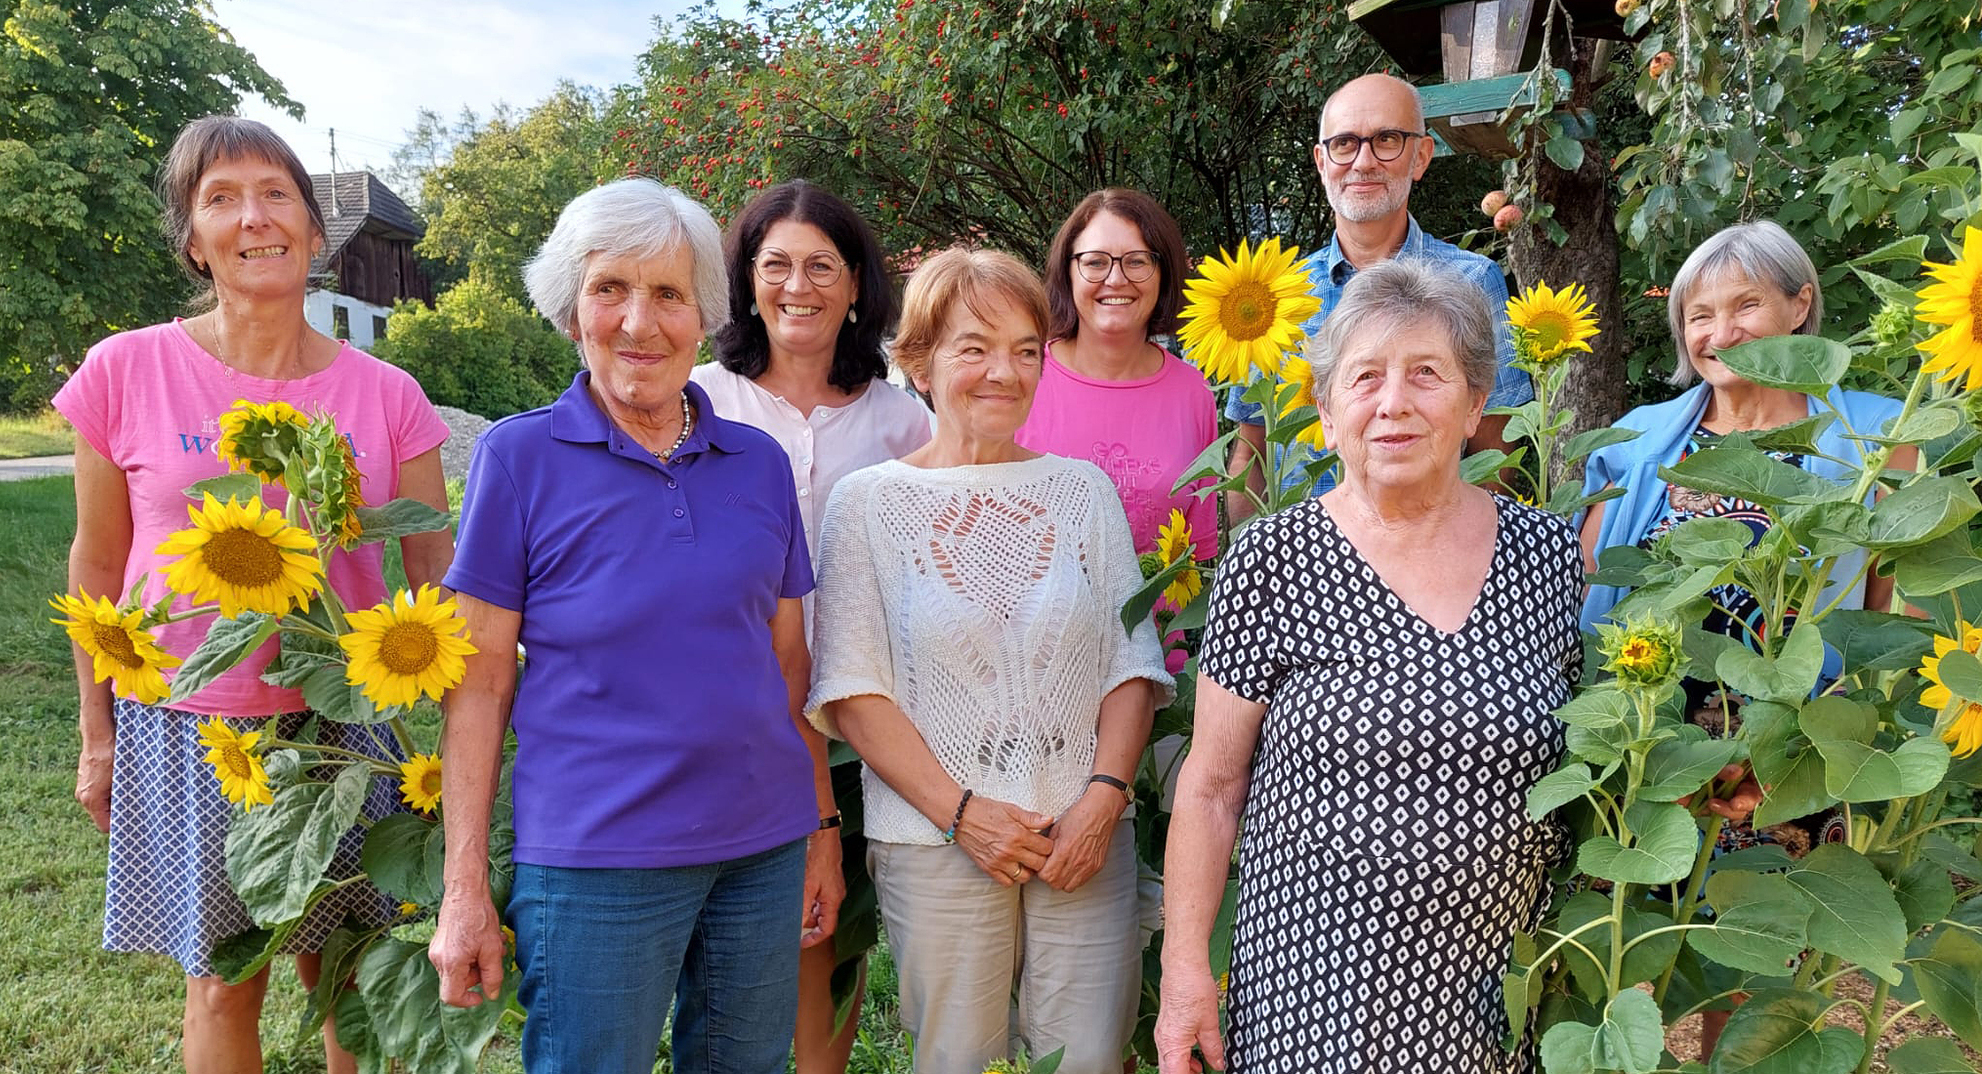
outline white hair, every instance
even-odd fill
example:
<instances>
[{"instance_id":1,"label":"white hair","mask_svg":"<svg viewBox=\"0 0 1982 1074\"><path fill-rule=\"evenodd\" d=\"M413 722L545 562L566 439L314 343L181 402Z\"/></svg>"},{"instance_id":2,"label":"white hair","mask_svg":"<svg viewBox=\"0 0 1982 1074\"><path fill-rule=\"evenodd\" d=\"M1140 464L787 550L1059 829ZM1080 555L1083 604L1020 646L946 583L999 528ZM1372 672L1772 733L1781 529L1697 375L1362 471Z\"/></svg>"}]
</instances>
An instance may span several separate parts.
<instances>
[{"instance_id":1,"label":"white hair","mask_svg":"<svg viewBox=\"0 0 1982 1074\"><path fill-rule=\"evenodd\" d=\"M1449 265L1419 257L1392 258L1357 272L1345 287L1338 304L1306 344L1303 352L1311 367L1317 400L1325 404L1332 390L1337 364L1350 345L1370 334L1388 335L1412 326L1428 324L1442 328L1458 360L1469 390L1480 396L1491 394L1498 368L1494 337L1494 319L1479 285Z\"/></svg>"},{"instance_id":2,"label":"white hair","mask_svg":"<svg viewBox=\"0 0 1982 1074\"><path fill-rule=\"evenodd\" d=\"M628 178L604 184L573 198L562 210L551 234L523 269L525 287L538 312L562 331L572 330L587 260L593 255L651 257L686 251L692 262L691 283L704 332L728 322L729 297L720 230L707 210L683 193L649 178Z\"/></svg>"},{"instance_id":3,"label":"white hair","mask_svg":"<svg viewBox=\"0 0 1982 1074\"><path fill-rule=\"evenodd\" d=\"M1811 259L1794 237L1774 221L1758 220L1729 226L1710 237L1690 254L1673 278L1668 295L1669 327L1677 348L1677 362L1669 383L1679 387L1688 385L1697 377L1685 340L1684 309L1698 285L1717 280L1732 269L1756 284L1775 288L1785 297L1794 298L1806 286L1810 288L1810 305L1804 321L1793 329L1792 334L1818 334L1822 319L1821 285Z\"/></svg>"}]
</instances>

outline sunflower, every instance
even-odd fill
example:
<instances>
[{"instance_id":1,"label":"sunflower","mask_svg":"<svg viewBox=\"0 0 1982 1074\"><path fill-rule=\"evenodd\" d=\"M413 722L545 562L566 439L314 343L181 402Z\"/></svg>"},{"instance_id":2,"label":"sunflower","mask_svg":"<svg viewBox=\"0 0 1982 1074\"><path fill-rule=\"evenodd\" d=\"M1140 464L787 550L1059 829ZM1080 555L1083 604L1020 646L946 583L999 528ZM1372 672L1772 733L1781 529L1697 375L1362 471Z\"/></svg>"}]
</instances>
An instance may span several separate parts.
<instances>
[{"instance_id":1,"label":"sunflower","mask_svg":"<svg viewBox=\"0 0 1982 1074\"><path fill-rule=\"evenodd\" d=\"M194 527L174 533L156 548L157 554L180 557L166 568L166 581L173 590L190 595L197 603L217 599L222 617L235 618L245 611L282 614L295 605L304 605L323 586L322 567L315 554L316 545L308 533L288 523L280 511L264 507L258 496L242 504L231 499L223 505L209 493L201 506L187 508Z\"/></svg>"},{"instance_id":2,"label":"sunflower","mask_svg":"<svg viewBox=\"0 0 1982 1074\"><path fill-rule=\"evenodd\" d=\"M1657 689L1677 683L1686 663L1681 644L1681 634L1677 625L1668 619L1655 618L1644 621L1634 621L1621 626L1605 623L1598 624L1599 649L1609 659L1601 666L1615 675L1619 686L1626 689Z\"/></svg>"},{"instance_id":3,"label":"sunflower","mask_svg":"<svg viewBox=\"0 0 1982 1074\"><path fill-rule=\"evenodd\" d=\"M1982 385L1982 229L1967 227L1960 257L1950 264L1928 263L1925 270L1938 281L1921 290L1916 310L1920 321L1948 327L1918 346L1931 356L1922 369L1943 381L1964 381L1963 390L1972 390Z\"/></svg>"},{"instance_id":4,"label":"sunflower","mask_svg":"<svg viewBox=\"0 0 1982 1074\"><path fill-rule=\"evenodd\" d=\"M465 625L453 600L441 601L439 589L422 584L415 595L402 590L395 597L368 610L348 613L346 619L351 631L338 639L349 659L346 681L359 686L376 705L412 705L422 694L437 699L447 689L459 683L465 674L465 657L477 651L464 634Z\"/></svg>"},{"instance_id":5,"label":"sunflower","mask_svg":"<svg viewBox=\"0 0 1982 1074\"><path fill-rule=\"evenodd\" d=\"M151 706L169 696L169 688L160 671L181 665L181 660L161 650L152 634L138 627L144 616L141 609L122 614L105 598L90 599L85 592L79 597L63 595L48 603L68 618L54 620L92 658L94 681L112 680L114 692Z\"/></svg>"},{"instance_id":6,"label":"sunflower","mask_svg":"<svg viewBox=\"0 0 1982 1074\"><path fill-rule=\"evenodd\" d=\"M1283 248L1277 238L1269 238L1255 247L1242 241L1236 256L1227 253L1224 260L1205 259L1200 274L1186 285L1187 304L1179 337L1193 361L1217 383L1241 382L1249 365L1267 373L1276 371L1281 357L1302 338L1302 323L1319 309L1319 302L1310 295L1311 281L1295 263L1300 251L1292 247Z\"/></svg>"},{"instance_id":7,"label":"sunflower","mask_svg":"<svg viewBox=\"0 0 1982 1074\"><path fill-rule=\"evenodd\" d=\"M1281 379L1294 386L1295 390L1278 414L1283 419L1304 406L1320 408L1315 390L1313 369L1306 359L1297 355L1290 355L1283 359L1280 370ZM1316 451L1325 449L1325 431L1317 413L1315 420L1295 434L1297 441L1308 445Z\"/></svg>"},{"instance_id":8,"label":"sunflower","mask_svg":"<svg viewBox=\"0 0 1982 1074\"><path fill-rule=\"evenodd\" d=\"M433 754L415 754L412 758L399 766L402 778L399 784L404 803L424 813L431 813L439 803L441 796L442 763L440 758Z\"/></svg>"},{"instance_id":9,"label":"sunflower","mask_svg":"<svg viewBox=\"0 0 1982 1074\"><path fill-rule=\"evenodd\" d=\"M221 434L215 444L216 455L227 462L229 472L247 470L268 483L279 483L284 476L287 460L294 456L308 422L304 416L285 402L259 404L240 399L218 419Z\"/></svg>"},{"instance_id":10,"label":"sunflower","mask_svg":"<svg viewBox=\"0 0 1982 1074\"><path fill-rule=\"evenodd\" d=\"M1552 291L1544 281L1508 300L1506 310L1509 324L1515 335L1517 352L1536 364L1549 364L1573 350L1591 351L1588 340L1599 334L1594 308L1581 284L1573 283L1559 291Z\"/></svg>"},{"instance_id":11,"label":"sunflower","mask_svg":"<svg viewBox=\"0 0 1982 1074\"><path fill-rule=\"evenodd\" d=\"M358 542L362 534L362 525L356 511L366 505L362 492L362 478L348 439L336 430L334 422L328 417L320 417L308 425L301 442L302 480L290 482L290 490L312 503L312 521L341 548L349 548Z\"/></svg>"},{"instance_id":12,"label":"sunflower","mask_svg":"<svg viewBox=\"0 0 1982 1074\"><path fill-rule=\"evenodd\" d=\"M203 759L214 767L215 777L220 781L222 792L229 800L241 805L245 811L251 811L256 804L272 804L272 795L264 766L254 747L260 737L260 732L237 733L217 717L197 725L199 744L210 748Z\"/></svg>"},{"instance_id":13,"label":"sunflower","mask_svg":"<svg viewBox=\"0 0 1982 1074\"><path fill-rule=\"evenodd\" d=\"M1957 700L1952 691L1942 683L1939 669L1942 659L1949 653L1959 648L1976 655L1982 655L1982 627L1973 626L1965 621L1958 621L1956 632L1959 640L1935 636L1933 655L1923 658L1919 673L1931 683L1922 693L1920 699L1922 706L1937 712L1944 710ZM1941 731L1941 737L1952 746L1955 756L1966 757L1982 745L1982 706L1962 698L1960 707L1947 727Z\"/></svg>"},{"instance_id":14,"label":"sunflower","mask_svg":"<svg viewBox=\"0 0 1982 1074\"><path fill-rule=\"evenodd\" d=\"M1183 560L1191 563L1166 586L1163 596L1174 608L1183 609L1202 589L1201 573L1195 566L1195 546L1189 523L1179 509L1173 508L1167 523L1159 527L1156 553L1164 568Z\"/></svg>"}]
</instances>

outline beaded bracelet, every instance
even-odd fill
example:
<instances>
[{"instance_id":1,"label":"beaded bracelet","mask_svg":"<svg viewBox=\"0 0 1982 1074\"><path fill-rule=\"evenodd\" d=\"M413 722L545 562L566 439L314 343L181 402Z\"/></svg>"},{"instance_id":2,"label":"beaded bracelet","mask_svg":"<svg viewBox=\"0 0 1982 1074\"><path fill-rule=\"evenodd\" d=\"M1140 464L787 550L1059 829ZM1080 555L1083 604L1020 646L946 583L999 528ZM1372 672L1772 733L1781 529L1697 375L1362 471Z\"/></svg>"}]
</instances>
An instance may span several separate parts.
<instances>
[{"instance_id":1,"label":"beaded bracelet","mask_svg":"<svg viewBox=\"0 0 1982 1074\"><path fill-rule=\"evenodd\" d=\"M960 823L966 807L973 795L973 791L967 787L963 792L951 824L942 834L945 844L954 843L957 829Z\"/></svg>"}]
</instances>

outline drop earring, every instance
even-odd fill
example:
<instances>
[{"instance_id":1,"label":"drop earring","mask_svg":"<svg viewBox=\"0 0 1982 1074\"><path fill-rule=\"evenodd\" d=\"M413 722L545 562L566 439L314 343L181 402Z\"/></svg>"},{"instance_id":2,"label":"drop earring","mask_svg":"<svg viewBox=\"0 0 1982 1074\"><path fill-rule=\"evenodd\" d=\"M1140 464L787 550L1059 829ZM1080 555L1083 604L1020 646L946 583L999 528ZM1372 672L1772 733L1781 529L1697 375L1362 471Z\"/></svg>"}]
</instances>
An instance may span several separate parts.
<instances>
[{"instance_id":1,"label":"drop earring","mask_svg":"<svg viewBox=\"0 0 1982 1074\"><path fill-rule=\"evenodd\" d=\"M754 301L749 308L749 312L751 316L755 317L759 315L759 307Z\"/></svg>"},{"instance_id":2,"label":"drop earring","mask_svg":"<svg viewBox=\"0 0 1982 1074\"><path fill-rule=\"evenodd\" d=\"M855 310L850 307L847 314L847 320L849 323L853 323L857 322L857 315Z\"/></svg>"}]
</instances>

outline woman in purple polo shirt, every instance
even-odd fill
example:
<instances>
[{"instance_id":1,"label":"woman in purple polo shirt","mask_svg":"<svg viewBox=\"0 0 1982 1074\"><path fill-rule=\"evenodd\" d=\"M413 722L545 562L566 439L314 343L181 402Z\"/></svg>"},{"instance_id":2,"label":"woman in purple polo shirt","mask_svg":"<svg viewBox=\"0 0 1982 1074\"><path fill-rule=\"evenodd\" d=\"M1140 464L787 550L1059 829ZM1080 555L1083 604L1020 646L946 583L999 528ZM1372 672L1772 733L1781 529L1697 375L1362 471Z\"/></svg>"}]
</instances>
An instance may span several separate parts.
<instances>
[{"instance_id":1,"label":"woman in purple polo shirt","mask_svg":"<svg viewBox=\"0 0 1982 1074\"><path fill-rule=\"evenodd\" d=\"M820 820L834 815L823 741L799 714L810 670L799 603L813 585L803 525L784 451L764 432L720 418L688 374L705 331L728 317L720 233L705 210L676 190L638 178L606 184L572 200L525 274L534 305L576 341L586 367L553 406L498 421L476 446L448 585L457 591L480 652L446 705L446 893L431 951L446 1002L469 1007L500 993L504 918L514 930L526 1020L521 1049L530 1074L651 1072L673 994L672 1056L678 1072L783 1072L793 1030L800 932L831 933L842 893L838 841ZM506 724L518 736L513 778L516 880L503 918L489 897L487 832ZM520 683L513 654L519 641L529 654Z\"/></svg>"}]
</instances>

